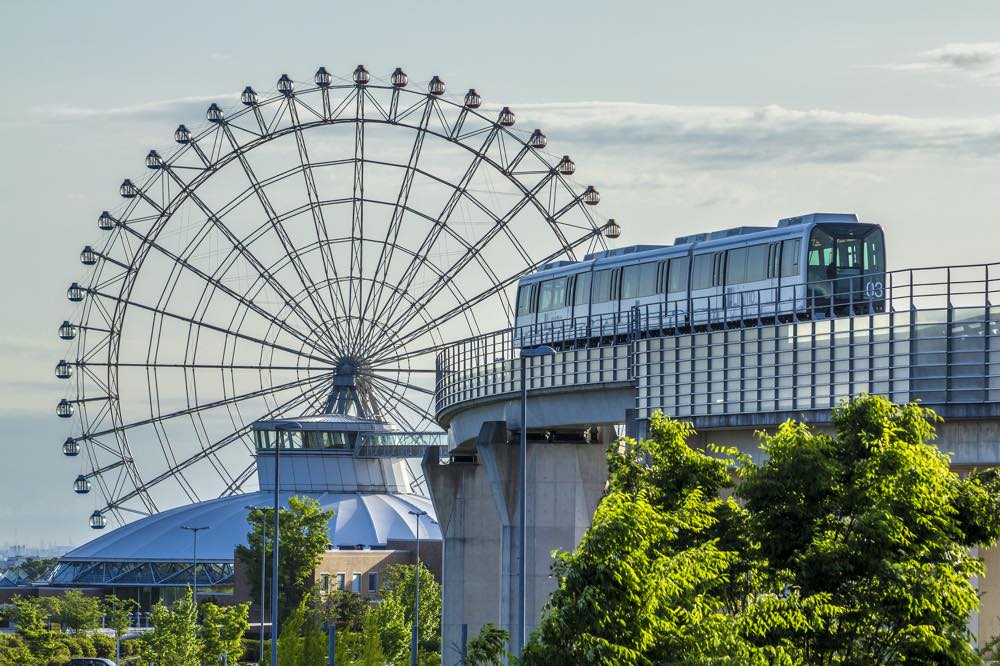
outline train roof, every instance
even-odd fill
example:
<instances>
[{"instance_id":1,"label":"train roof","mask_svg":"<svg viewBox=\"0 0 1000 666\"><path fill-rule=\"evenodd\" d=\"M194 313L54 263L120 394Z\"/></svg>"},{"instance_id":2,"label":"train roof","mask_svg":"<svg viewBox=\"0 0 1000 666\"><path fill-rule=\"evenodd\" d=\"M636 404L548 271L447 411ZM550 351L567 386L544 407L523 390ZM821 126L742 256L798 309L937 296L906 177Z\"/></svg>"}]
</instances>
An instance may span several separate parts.
<instances>
[{"instance_id":1,"label":"train roof","mask_svg":"<svg viewBox=\"0 0 1000 666\"><path fill-rule=\"evenodd\" d=\"M780 219L776 226L743 226L676 237L672 245L635 245L587 254L582 261L559 260L545 264L534 273L525 277L524 281L529 281L542 277L553 277L577 272L596 263L602 266L611 266L641 261L651 255L658 257L669 257L676 254L686 254L695 245L710 248L732 244L734 238L747 237L747 241L769 238L779 239L801 235L804 227L810 227L815 224L856 224L861 222L855 213L811 213L798 216Z\"/></svg>"}]
</instances>

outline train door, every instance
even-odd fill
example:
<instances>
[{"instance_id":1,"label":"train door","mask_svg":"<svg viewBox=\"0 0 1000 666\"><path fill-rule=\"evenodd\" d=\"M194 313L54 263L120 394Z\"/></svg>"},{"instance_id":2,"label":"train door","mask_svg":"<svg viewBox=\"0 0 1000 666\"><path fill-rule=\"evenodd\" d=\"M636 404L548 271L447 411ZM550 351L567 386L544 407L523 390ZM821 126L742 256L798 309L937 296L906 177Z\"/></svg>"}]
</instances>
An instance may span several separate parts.
<instances>
[{"instance_id":1,"label":"train door","mask_svg":"<svg viewBox=\"0 0 1000 666\"><path fill-rule=\"evenodd\" d=\"M671 258L667 264L665 280L665 328L675 329L684 327L688 325L688 307L689 303L687 295L689 279L690 265L691 261L689 256Z\"/></svg>"},{"instance_id":2,"label":"train door","mask_svg":"<svg viewBox=\"0 0 1000 666\"><path fill-rule=\"evenodd\" d=\"M515 333L513 341L514 347L523 347L538 344L535 339L536 310L538 283L522 284L518 289L517 310L515 324Z\"/></svg>"},{"instance_id":3,"label":"train door","mask_svg":"<svg viewBox=\"0 0 1000 666\"><path fill-rule=\"evenodd\" d=\"M628 332L630 327L635 326L642 330L657 328L662 315L661 285L662 281L663 261L649 261L622 267L621 272L621 290L619 306L620 316L619 333ZM629 321L633 314L639 319L635 321Z\"/></svg>"},{"instance_id":4,"label":"train door","mask_svg":"<svg viewBox=\"0 0 1000 666\"><path fill-rule=\"evenodd\" d=\"M789 315L806 310L808 306L806 298L805 278L803 277L802 246L801 238L782 240L780 244L778 301L775 307L775 313L779 315Z\"/></svg>"},{"instance_id":5,"label":"train door","mask_svg":"<svg viewBox=\"0 0 1000 666\"><path fill-rule=\"evenodd\" d=\"M620 269L609 268L595 271L592 278L591 291L590 326L592 335L597 337L614 335L617 330L619 311L618 303L619 297Z\"/></svg>"},{"instance_id":6,"label":"train door","mask_svg":"<svg viewBox=\"0 0 1000 666\"><path fill-rule=\"evenodd\" d=\"M576 339L583 339L590 336L589 327L591 283L592 272L588 271L574 276L571 298L571 313L573 334Z\"/></svg>"},{"instance_id":7,"label":"train door","mask_svg":"<svg viewBox=\"0 0 1000 666\"><path fill-rule=\"evenodd\" d=\"M724 292L726 251L717 251L694 254L691 274L689 315L692 323L699 325L718 323L725 320L725 311Z\"/></svg>"},{"instance_id":8,"label":"train door","mask_svg":"<svg viewBox=\"0 0 1000 666\"><path fill-rule=\"evenodd\" d=\"M565 330L570 318L570 310L568 301L570 282L570 275L546 280L540 283L537 302L537 329L541 337L542 344L558 341L570 337L569 331Z\"/></svg>"}]
</instances>

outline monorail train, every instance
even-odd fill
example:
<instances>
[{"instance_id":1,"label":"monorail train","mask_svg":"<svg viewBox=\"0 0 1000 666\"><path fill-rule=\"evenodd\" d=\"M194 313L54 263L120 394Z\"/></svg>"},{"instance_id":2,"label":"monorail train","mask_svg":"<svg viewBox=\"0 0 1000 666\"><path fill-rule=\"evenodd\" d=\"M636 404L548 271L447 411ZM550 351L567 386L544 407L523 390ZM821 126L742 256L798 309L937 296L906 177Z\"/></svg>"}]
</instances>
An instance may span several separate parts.
<instances>
[{"instance_id":1,"label":"monorail train","mask_svg":"<svg viewBox=\"0 0 1000 666\"><path fill-rule=\"evenodd\" d=\"M664 333L760 321L841 316L851 312L879 312L885 310L885 238L879 225L860 222L855 214L816 213L779 220L777 227L741 227L680 237L671 246L639 245L589 254L581 261L554 261L519 280L514 345L557 344L622 335L638 330Z\"/></svg>"}]
</instances>

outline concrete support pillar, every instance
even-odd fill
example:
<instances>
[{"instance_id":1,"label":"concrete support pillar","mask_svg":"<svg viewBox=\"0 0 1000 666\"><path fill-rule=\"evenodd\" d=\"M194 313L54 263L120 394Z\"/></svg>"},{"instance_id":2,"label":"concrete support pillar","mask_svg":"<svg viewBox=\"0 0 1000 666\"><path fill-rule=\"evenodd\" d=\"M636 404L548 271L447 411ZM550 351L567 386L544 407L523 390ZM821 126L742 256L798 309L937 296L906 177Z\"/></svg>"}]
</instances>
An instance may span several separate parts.
<instances>
[{"instance_id":1,"label":"concrete support pillar","mask_svg":"<svg viewBox=\"0 0 1000 666\"><path fill-rule=\"evenodd\" d=\"M487 621L516 635L517 595L520 573L518 542L521 532L517 517L519 494L519 451L516 437L509 444L506 437L481 437L476 446L477 463L456 463L441 465L425 460L424 467L444 538L444 586L442 656L445 666L459 664L463 623L468 625L468 634L474 636ZM607 482L605 443L565 442L528 442L528 466L526 578L527 634L536 629L543 607L556 585L550 574L553 550L573 550L587 530Z\"/></svg>"},{"instance_id":2,"label":"concrete support pillar","mask_svg":"<svg viewBox=\"0 0 1000 666\"><path fill-rule=\"evenodd\" d=\"M435 455L424 460L424 470L443 538L443 554L442 663L448 665L461 664L463 643L463 625L467 624L469 634L474 635L489 621L500 627L501 592L500 588L501 528L489 482L481 464L455 462L442 466Z\"/></svg>"}]
</instances>

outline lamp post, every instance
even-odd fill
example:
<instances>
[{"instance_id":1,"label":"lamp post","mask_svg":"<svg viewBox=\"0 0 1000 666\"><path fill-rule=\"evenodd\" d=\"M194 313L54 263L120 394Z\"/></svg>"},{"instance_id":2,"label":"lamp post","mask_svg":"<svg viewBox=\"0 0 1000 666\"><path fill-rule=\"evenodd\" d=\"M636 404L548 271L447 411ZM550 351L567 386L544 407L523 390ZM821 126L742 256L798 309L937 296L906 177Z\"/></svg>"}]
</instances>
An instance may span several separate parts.
<instances>
[{"instance_id":1,"label":"lamp post","mask_svg":"<svg viewBox=\"0 0 1000 666\"><path fill-rule=\"evenodd\" d=\"M197 618L198 592L198 575L197 568L198 564L197 555L197 537L199 531L209 530L209 526L181 526L181 529L191 531L193 538L193 602Z\"/></svg>"},{"instance_id":2,"label":"lamp post","mask_svg":"<svg viewBox=\"0 0 1000 666\"><path fill-rule=\"evenodd\" d=\"M416 510L409 510L408 513L416 517L416 556L415 579L415 605L411 639L411 666L417 666L418 662L418 646L419 634L420 586L420 517L427 515L426 511L418 509Z\"/></svg>"},{"instance_id":3,"label":"lamp post","mask_svg":"<svg viewBox=\"0 0 1000 666\"><path fill-rule=\"evenodd\" d=\"M523 347L520 352L521 411L520 446L519 456L520 472L520 486L518 510L521 531L518 550L519 554L518 607L518 621L516 643L516 656L520 657L525 643L526 633L526 578L527 574L526 553L527 528L526 523L527 459L527 358L555 355L555 351L551 346Z\"/></svg>"},{"instance_id":4,"label":"lamp post","mask_svg":"<svg viewBox=\"0 0 1000 666\"><path fill-rule=\"evenodd\" d=\"M260 519L261 525L261 565L260 572L261 576L259 592L260 596L260 606L259 647L259 663L263 664L264 658L263 627L266 619L265 606L266 570L266 516L263 511L263 507L248 505L244 507L249 511L261 511Z\"/></svg>"},{"instance_id":5,"label":"lamp post","mask_svg":"<svg viewBox=\"0 0 1000 666\"><path fill-rule=\"evenodd\" d=\"M274 429L279 433L275 440L274 479L274 500L273 504L274 518L272 541L272 574L271 597L271 621L270 642L271 666L277 666L278 612L278 584L279 528L280 524L279 517L279 475L280 453L283 437L282 432L302 429L300 424L292 422L287 424L279 424Z\"/></svg>"}]
</instances>

